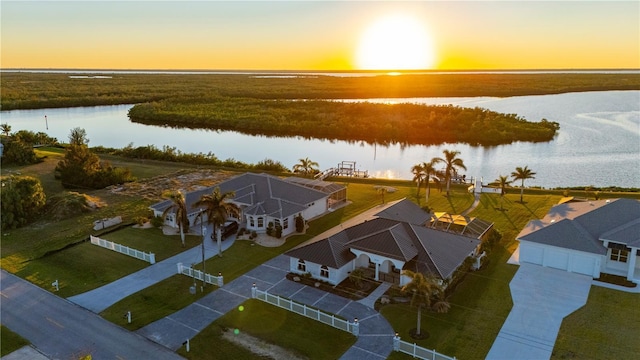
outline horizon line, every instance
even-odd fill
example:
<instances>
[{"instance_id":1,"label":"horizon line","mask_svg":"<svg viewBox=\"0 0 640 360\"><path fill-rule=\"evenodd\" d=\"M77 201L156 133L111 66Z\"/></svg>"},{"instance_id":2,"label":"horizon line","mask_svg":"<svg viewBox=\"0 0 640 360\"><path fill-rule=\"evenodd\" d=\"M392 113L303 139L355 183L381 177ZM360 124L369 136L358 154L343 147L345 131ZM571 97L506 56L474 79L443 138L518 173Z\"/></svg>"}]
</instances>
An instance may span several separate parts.
<instances>
[{"instance_id":1,"label":"horizon line","mask_svg":"<svg viewBox=\"0 0 640 360\"><path fill-rule=\"evenodd\" d=\"M103 71L144 72L226 72L231 73L235 72L258 73L401 73L428 73L457 72L551 72L567 71L569 72L584 71L640 71L640 68L523 68L501 69L488 69L484 68L472 69L365 69L336 69L332 70L290 69L195 69L173 68L100 68L63 67L47 68L29 67L21 68L17 67L11 68L4 68L0 67L0 71Z\"/></svg>"}]
</instances>

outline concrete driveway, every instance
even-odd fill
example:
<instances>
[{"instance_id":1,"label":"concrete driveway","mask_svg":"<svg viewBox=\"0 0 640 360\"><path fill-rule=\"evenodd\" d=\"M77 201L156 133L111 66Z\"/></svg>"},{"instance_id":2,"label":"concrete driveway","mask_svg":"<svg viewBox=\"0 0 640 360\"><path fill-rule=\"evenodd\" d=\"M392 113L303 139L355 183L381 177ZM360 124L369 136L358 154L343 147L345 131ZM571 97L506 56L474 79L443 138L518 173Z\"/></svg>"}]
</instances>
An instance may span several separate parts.
<instances>
[{"instance_id":1,"label":"concrete driveway","mask_svg":"<svg viewBox=\"0 0 640 360\"><path fill-rule=\"evenodd\" d=\"M510 288L514 305L486 358L490 360L507 359L524 359L541 360L550 359L563 318L586 304L592 280L590 276L573 273L526 263L521 263L519 269L510 284Z\"/></svg>"}]
</instances>

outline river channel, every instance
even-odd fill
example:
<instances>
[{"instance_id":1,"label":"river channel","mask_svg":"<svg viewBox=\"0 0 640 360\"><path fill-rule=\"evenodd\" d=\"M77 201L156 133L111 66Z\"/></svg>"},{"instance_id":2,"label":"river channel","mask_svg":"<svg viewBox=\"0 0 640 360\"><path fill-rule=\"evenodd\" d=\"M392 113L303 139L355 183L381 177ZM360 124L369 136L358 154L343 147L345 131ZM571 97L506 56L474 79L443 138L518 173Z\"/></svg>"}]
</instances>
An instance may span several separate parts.
<instances>
[{"instance_id":1,"label":"river channel","mask_svg":"<svg viewBox=\"0 0 640 360\"><path fill-rule=\"evenodd\" d=\"M640 188L640 91L603 91L503 98L487 97L449 98L367 99L367 101L389 103L409 102L424 104L450 104L468 107L481 107L500 112L517 114L531 121L538 121L543 118L560 123L561 129L553 141L545 143L518 143L490 147L472 146L465 144L446 144L435 146L372 145L366 143L283 137L252 136L228 131L177 129L132 123L127 116L130 105L51 109L2 111L0 115L1 122L11 125L12 131L27 130L46 133L63 142L67 142L69 131L76 126L86 129L91 146L122 148L131 143L135 146L154 145L160 148L166 145L187 153L212 152L220 159L232 158L247 163L255 163L268 158L292 167L301 158L308 158L319 163L321 170L335 166L342 161L355 161L357 169L368 172L372 177L411 179L410 168L415 164L441 156L444 149L458 150L467 168L466 176L482 178L486 184L503 175L510 175L517 166L527 166L536 173L535 179L527 180L526 185L548 188L593 186L600 187L612 186Z\"/></svg>"}]
</instances>

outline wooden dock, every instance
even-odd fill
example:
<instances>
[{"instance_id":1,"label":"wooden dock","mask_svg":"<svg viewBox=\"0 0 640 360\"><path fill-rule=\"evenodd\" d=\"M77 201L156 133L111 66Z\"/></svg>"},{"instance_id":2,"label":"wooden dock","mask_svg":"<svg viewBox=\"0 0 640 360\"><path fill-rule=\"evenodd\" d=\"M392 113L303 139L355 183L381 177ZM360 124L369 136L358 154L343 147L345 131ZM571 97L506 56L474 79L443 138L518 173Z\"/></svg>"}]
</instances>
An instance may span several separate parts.
<instances>
[{"instance_id":1,"label":"wooden dock","mask_svg":"<svg viewBox=\"0 0 640 360\"><path fill-rule=\"evenodd\" d=\"M356 161L343 161L335 167L330 168L319 173L315 177L316 179L323 180L329 177L334 176L353 177L357 177L368 178L369 176L368 171L364 170L364 171L356 169Z\"/></svg>"}]
</instances>

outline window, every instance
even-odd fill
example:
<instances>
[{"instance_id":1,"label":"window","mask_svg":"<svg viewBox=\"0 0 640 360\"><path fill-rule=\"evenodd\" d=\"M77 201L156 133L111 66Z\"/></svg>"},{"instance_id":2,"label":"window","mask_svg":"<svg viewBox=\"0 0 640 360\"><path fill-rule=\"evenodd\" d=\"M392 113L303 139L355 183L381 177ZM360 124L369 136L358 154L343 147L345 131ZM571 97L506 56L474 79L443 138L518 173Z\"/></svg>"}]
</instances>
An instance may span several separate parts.
<instances>
[{"instance_id":1,"label":"window","mask_svg":"<svg viewBox=\"0 0 640 360\"><path fill-rule=\"evenodd\" d=\"M255 227L255 221L253 217L249 217L250 226L251 228Z\"/></svg>"},{"instance_id":2,"label":"window","mask_svg":"<svg viewBox=\"0 0 640 360\"><path fill-rule=\"evenodd\" d=\"M628 258L629 252L629 251L621 249L612 249L611 252L610 258L612 261L616 261L626 263Z\"/></svg>"},{"instance_id":3,"label":"window","mask_svg":"<svg viewBox=\"0 0 640 360\"><path fill-rule=\"evenodd\" d=\"M280 226L280 219L274 219L274 226L276 227Z\"/></svg>"},{"instance_id":4,"label":"window","mask_svg":"<svg viewBox=\"0 0 640 360\"><path fill-rule=\"evenodd\" d=\"M258 225L256 226L259 228L263 228L264 226L264 218L260 217L258 217L257 222Z\"/></svg>"},{"instance_id":5,"label":"window","mask_svg":"<svg viewBox=\"0 0 640 360\"><path fill-rule=\"evenodd\" d=\"M610 242L607 247L611 249L610 260L620 262L626 263L630 254L631 249L627 247L627 246L623 244Z\"/></svg>"},{"instance_id":6,"label":"window","mask_svg":"<svg viewBox=\"0 0 640 360\"><path fill-rule=\"evenodd\" d=\"M306 272L306 265L304 260L300 259L298 261L298 267L297 267L299 271Z\"/></svg>"},{"instance_id":7,"label":"window","mask_svg":"<svg viewBox=\"0 0 640 360\"><path fill-rule=\"evenodd\" d=\"M283 229L287 229L288 227L288 218L285 218L283 221Z\"/></svg>"},{"instance_id":8,"label":"window","mask_svg":"<svg viewBox=\"0 0 640 360\"><path fill-rule=\"evenodd\" d=\"M329 278L329 271L328 267L323 265L322 267L321 265L320 276L322 277Z\"/></svg>"}]
</instances>

